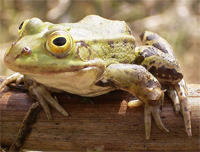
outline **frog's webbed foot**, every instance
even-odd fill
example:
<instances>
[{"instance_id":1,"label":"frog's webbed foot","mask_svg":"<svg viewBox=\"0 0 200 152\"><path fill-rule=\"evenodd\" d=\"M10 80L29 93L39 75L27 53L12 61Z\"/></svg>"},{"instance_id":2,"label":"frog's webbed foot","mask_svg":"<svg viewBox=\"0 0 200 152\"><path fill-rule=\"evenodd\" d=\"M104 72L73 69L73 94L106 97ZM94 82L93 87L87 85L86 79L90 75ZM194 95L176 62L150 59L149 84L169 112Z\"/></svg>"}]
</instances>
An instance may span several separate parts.
<instances>
[{"instance_id":1,"label":"frog's webbed foot","mask_svg":"<svg viewBox=\"0 0 200 152\"><path fill-rule=\"evenodd\" d=\"M58 102L57 100L52 97L50 93L46 88L45 86L37 83L33 80L30 78L26 76L25 77L25 83L29 90L32 95L35 96L35 97L40 104L44 111L46 116L47 116L48 120L52 119L51 118L51 115L49 105L51 106L58 111L58 112L67 117L69 115L65 110Z\"/></svg>"},{"instance_id":2,"label":"frog's webbed foot","mask_svg":"<svg viewBox=\"0 0 200 152\"><path fill-rule=\"evenodd\" d=\"M165 132L169 132L165 127L161 120L160 114L161 112L160 108L161 109L160 105L156 104L158 105L149 105L147 102L145 105L145 114L144 112L145 116L144 115L145 119L144 117L145 125L145 129L146 139L150 139L151 127L151 118L153 117L154 120L159 129Z\"/></svg>"},{"instance_id":3,"label":"frog's webbed foot","mask_svg":"<svg viewBox=\"0 0 200 152\"><path fill-rule=\"evenodd\" d=\"M0 87L0 91L5 87L10 84L10 83L15 82L16 84L17 85L24 81L24 76L22 74L18 73L14 73L14 74L8 77L1 83Z\"/></svg>"}]
</instances>

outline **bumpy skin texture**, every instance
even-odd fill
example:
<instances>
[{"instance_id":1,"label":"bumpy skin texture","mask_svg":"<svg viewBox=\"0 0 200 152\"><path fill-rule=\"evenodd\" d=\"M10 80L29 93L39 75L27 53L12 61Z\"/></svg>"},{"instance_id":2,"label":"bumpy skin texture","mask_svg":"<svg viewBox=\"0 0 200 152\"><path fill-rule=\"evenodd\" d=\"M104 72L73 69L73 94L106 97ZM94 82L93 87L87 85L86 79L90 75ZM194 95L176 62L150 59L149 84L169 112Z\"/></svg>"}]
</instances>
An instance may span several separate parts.
<instances>
[{"instance_id":1,"label":"bumpy skin texture","mask_svg":"<svg viewBox=\"0 0 200 152\"><path fill-rule=\"evenodd\" d=\"M55 24L44 22L37 18L30 19L21 24L19 28L19 40L10 47L5 55L4 61L8 68L21 73L10 77L1 84L0 89L1 89L11 82L16 81L16 83L23 81L30 92L37 100L41 105L44 110L47 117L50 121L51 117L49 105L53 107L64 116L68 116L68 114L51 95L52 92L62 92L64 91L83 96L89 96L89 97L101 95L116 89L126 90L138 98L144 105L145 119L144 117L146 137L149 140L151 129L151 118L153 117L158 127L163 131L168 132L161 120L160 115L164 100L164 95L165 89L174 102L176 113L182 112L185 121L186 131L189 137L191 134L190 110L187 99L187 92L180 67L171 47L165 40L156 34L149 32L142 33L141 38L144 46L135 47L135 38L131 35L131 31L124 21L111 21L95 15L91 15L86 17L82 20L76 23L71 23Z\"/></svg>"}]
</instances>

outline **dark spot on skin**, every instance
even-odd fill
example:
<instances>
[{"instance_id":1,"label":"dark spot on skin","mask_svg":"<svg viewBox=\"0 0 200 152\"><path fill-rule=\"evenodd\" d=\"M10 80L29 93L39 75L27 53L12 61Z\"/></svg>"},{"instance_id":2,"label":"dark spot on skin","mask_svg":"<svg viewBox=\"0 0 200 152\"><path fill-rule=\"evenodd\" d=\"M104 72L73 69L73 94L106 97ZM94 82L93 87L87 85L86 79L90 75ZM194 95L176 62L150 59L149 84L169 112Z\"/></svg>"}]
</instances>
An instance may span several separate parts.
<instances>
[{"instance_id":1,"label":"dark spot on skin","mask_svg":"<svg viewBox=\"0 0 200 152\"><path fill-rule=\"evenodd\" d=\"M130 46L132 50L134 47L133 43L130 43Z\"/></svg>"},{"instance_id":2,"label":"dark spot on skin","mask_svg":"<svg viewBox=\"0 0 200 152\"><path fill-rule=\"evenodd\" d=\"M131 36L132 34L132 32L129 28L128 32Z\"/></svg>"},{"instance_id":3,"label":"dark spot on skin","mask_svg":"<svg viewBox=\"0 0 200 152\"><path fill-rule=\"evenodd\" d=\"M127 44L127 39L124 39L123 41L123 45L126 46Z\"/></svg>"},{"instance_id":4,"label":"dark spot on skin","mask_svg":"<svg viewBox=\"0 0 200 152\"><path fill-rule=\"evenodd\" d=\"M132 73L129 74L133 77L136 76Z\"/></svg>"},{"instance_id":5,"label":"dark spot on skin","mask_svg":"<svg viewBox=\"0 0 200 152\"><path fill-rule=\"evenodd\" d=\"M157 70L155 66L152 66L149 70L149 72L155 76L156 76Z\"/></svg>"},{"instance_id":6,"label":"dark spot on skin","mask_svg":"<svg viewBox=\"0 0 200 152\"><path fill-rule=\"evenodd\" d=\"M152 61L151 63L150 61L150 65L154 64L155 62L156 61Z\"/></svg>"},{"instance_id":7,"label":"dark spot on skin","mask_svg":"<svg viewBox=\"0 0 200 152\"><path fill-rule=\"evenodd\" d=\"M125 75L129 75L129 71L125 71L127 70L123 71L127 74Z\"/></svg>"},{"instance_id":8,"label":"dark spot on skin","mask_svg":"<svg viewBox=\"0 0 200 152\"><path fill-rule=\"evenodd\" d=\"M143 50L143 53L141 53L146 55L143 57L149 57L154 55L158 52L157 51L156 49L152 47L148 47L147 49Z\"/></svg>"},{"instance_id":9,"label":"dark spot on skin","mask_svg":"<svg viewBox=\"0 0 200 152\"><path fill-rule=\"evenodd\" d=\"M158 42L154 43L153 42L153 46L165 53L169 53L168 52L163 44L162 45Z\"/></svg>"},{"instance_id":10,"label":"dark spot on skin","mask_svg":"<svg viewBox=\"0 0 200 152\"><path fill-rule=\"evenodd\" d=\"M129 60L124 60L123 63L129 63Z\"/></svg>"},{"instance_id":11,"label":"dark spot on skin","mask_svg":"<svg viewBox=\"0 0 200 152\"><path fill-rule=\"evenodd\" d=\"M149 41L154 40L159 38L157 34L151 34L146 37L146 41Z\"/></svg>"},{"instance_id":12,"label":"dark spot on skin","mask_svg":"<svg viewBox=\"0 0 200 152\"><path fill-rule=\"evenodd\" d=\"M133 64L135 64L140 65L144 60L144 56L139 56L136 58L135 59L133 62Z\"/></svg>"},{"instance_id":13,"label":"dark spot on skin","mask_svg":"<svg viewBox=\"0 0 200 152\"><path fill-rule=\"evenodd\" d=\"M146 84L148 88L153 88L158 86L158 83L151 79L146 83Z\"/></svg>"},{"instance_id":14,"label":"dark spot on skin","mask_svg":"<svg viewBox=\"0 0 200 152\"><path fill-rule=\"evenodd\" d=\"M184 109L185 111L189 111L189 110L186 106Z\"/></svg>"},{"instance_id":15,"label":"dark spot on skin","mask_svg":"<svg viewBox=\"0 0 200 152\"><path fill-rule=\"evenodd\" d=\"M147 65L143 65L143 66L146 70L148 66Z\"/></svg>"},{"instance_id":16,"label":"dark spot on skin","mask_svg":"<svg viewBox=\"0 0 200 152\"><path fill-rule=\"evenodd\" d=\"M35 60L35 58L30 58L31 60Z\"/></svg>"},{"instance_id":17,"label":"dark spot on skin","mask_svg":"<svg viewBox=\"0 0 200 152\"><path fill-rule=\"evenodd\" d=\"M183 77L182 73L177 72L173 67L173 69L167 68L166 69L164 65L159 68L154 67L156 66L152 66L149 70L149 72L155 76L155 77L167 79L177 80L181 80Z\"/></svg>"},{"instance_id":18,"label":"dark spot on skin","mask_svg":"<svg viewBox=\"0 0 200 152\"><path fill-rule=\"evenodd\" d=\"M112 55L112 58L115 58L115 55Z\"/></svg>"},{"instance_id":19,"label":"dark spot on skin","mask_svg":"<svg viewBox=\"0 0 200 152\"><path fill-rule=\"evenodd\" d=\"M114 48L114 41L108 41L108 45L112 48Z\"/></svg>"},{"instance_id":20,"label":"dark spot on skin","mask_svg":"<svg viewBox=\"0 0 200 152\"><path fill-rule=\"evenodd\" d=\"M141 33L139 37L140 37L141 41L142 41L145 34L145 31Z\"/></svg>"}]
</instances>

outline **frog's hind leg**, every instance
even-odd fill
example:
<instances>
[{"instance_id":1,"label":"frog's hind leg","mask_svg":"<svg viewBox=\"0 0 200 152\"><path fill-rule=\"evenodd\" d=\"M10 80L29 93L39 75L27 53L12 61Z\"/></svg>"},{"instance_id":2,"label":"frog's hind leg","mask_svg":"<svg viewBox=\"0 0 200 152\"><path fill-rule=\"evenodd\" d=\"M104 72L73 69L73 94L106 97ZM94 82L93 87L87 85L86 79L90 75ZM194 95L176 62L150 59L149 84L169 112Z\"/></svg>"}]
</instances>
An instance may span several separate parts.
<instances>
[{"instance_id":1,"label":"frog's hind leg","mask_svg":"<svg viewBox=\"0 0 200 152\"><path fill-rule=\"evenodd\" d=\"M183 78L182 72L179 64L171 46L169 45L167 41L155 33L147 31L144 31L140 36L141 41L143 45L150 48L149 50L140 48L138 54L138 60L136 60L140 65L144 64L142 65L147 68L147 70L151 72L159 81L162 84L170 86L171 87L167 87L168 93L174 103L174 105L176 113L179 113L179 110L183 115L185 124L186 132L190 138L191 135L192 137L191 128L190 107L188 101L187 92L187 88ZM146 59L147 58L151 57L152 56L152 60ZM158 51L152 48L156 48L161 51ZM159 64L155 64L157 60ZM162 62L161 66L158 65ZM150 64L145 64L148 62ZM158 58L162 58L161 60Z\"/></svg>"}]
</instances>

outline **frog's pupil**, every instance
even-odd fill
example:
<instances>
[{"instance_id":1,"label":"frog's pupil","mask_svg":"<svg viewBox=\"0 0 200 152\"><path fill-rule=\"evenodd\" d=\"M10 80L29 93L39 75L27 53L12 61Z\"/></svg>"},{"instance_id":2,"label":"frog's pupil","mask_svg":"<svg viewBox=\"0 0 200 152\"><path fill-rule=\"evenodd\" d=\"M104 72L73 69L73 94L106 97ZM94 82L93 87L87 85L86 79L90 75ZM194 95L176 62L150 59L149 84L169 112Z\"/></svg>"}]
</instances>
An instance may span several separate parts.
<instances>
[{"instance_id":1,"label":"frog's pupil","mask_svg":"<svg viewBox=\"0 0 200 152\"><path fill-rule=\"evenodd\" d=\"M60 46L64 45L66 43L66 39L63 37L59 37L55 39L54 38L53 42L55 45Z\"/></svg>"},{"instance_id":2,"label":"frog's pupil","mask_svg":"<svg viewBox=\"0 0 200 152\"><path fill-rule=\"evenodd\" d=\"M19 29L20 31L24 23L24 21L20 24Z\"/></svg>"}]
</instances>

